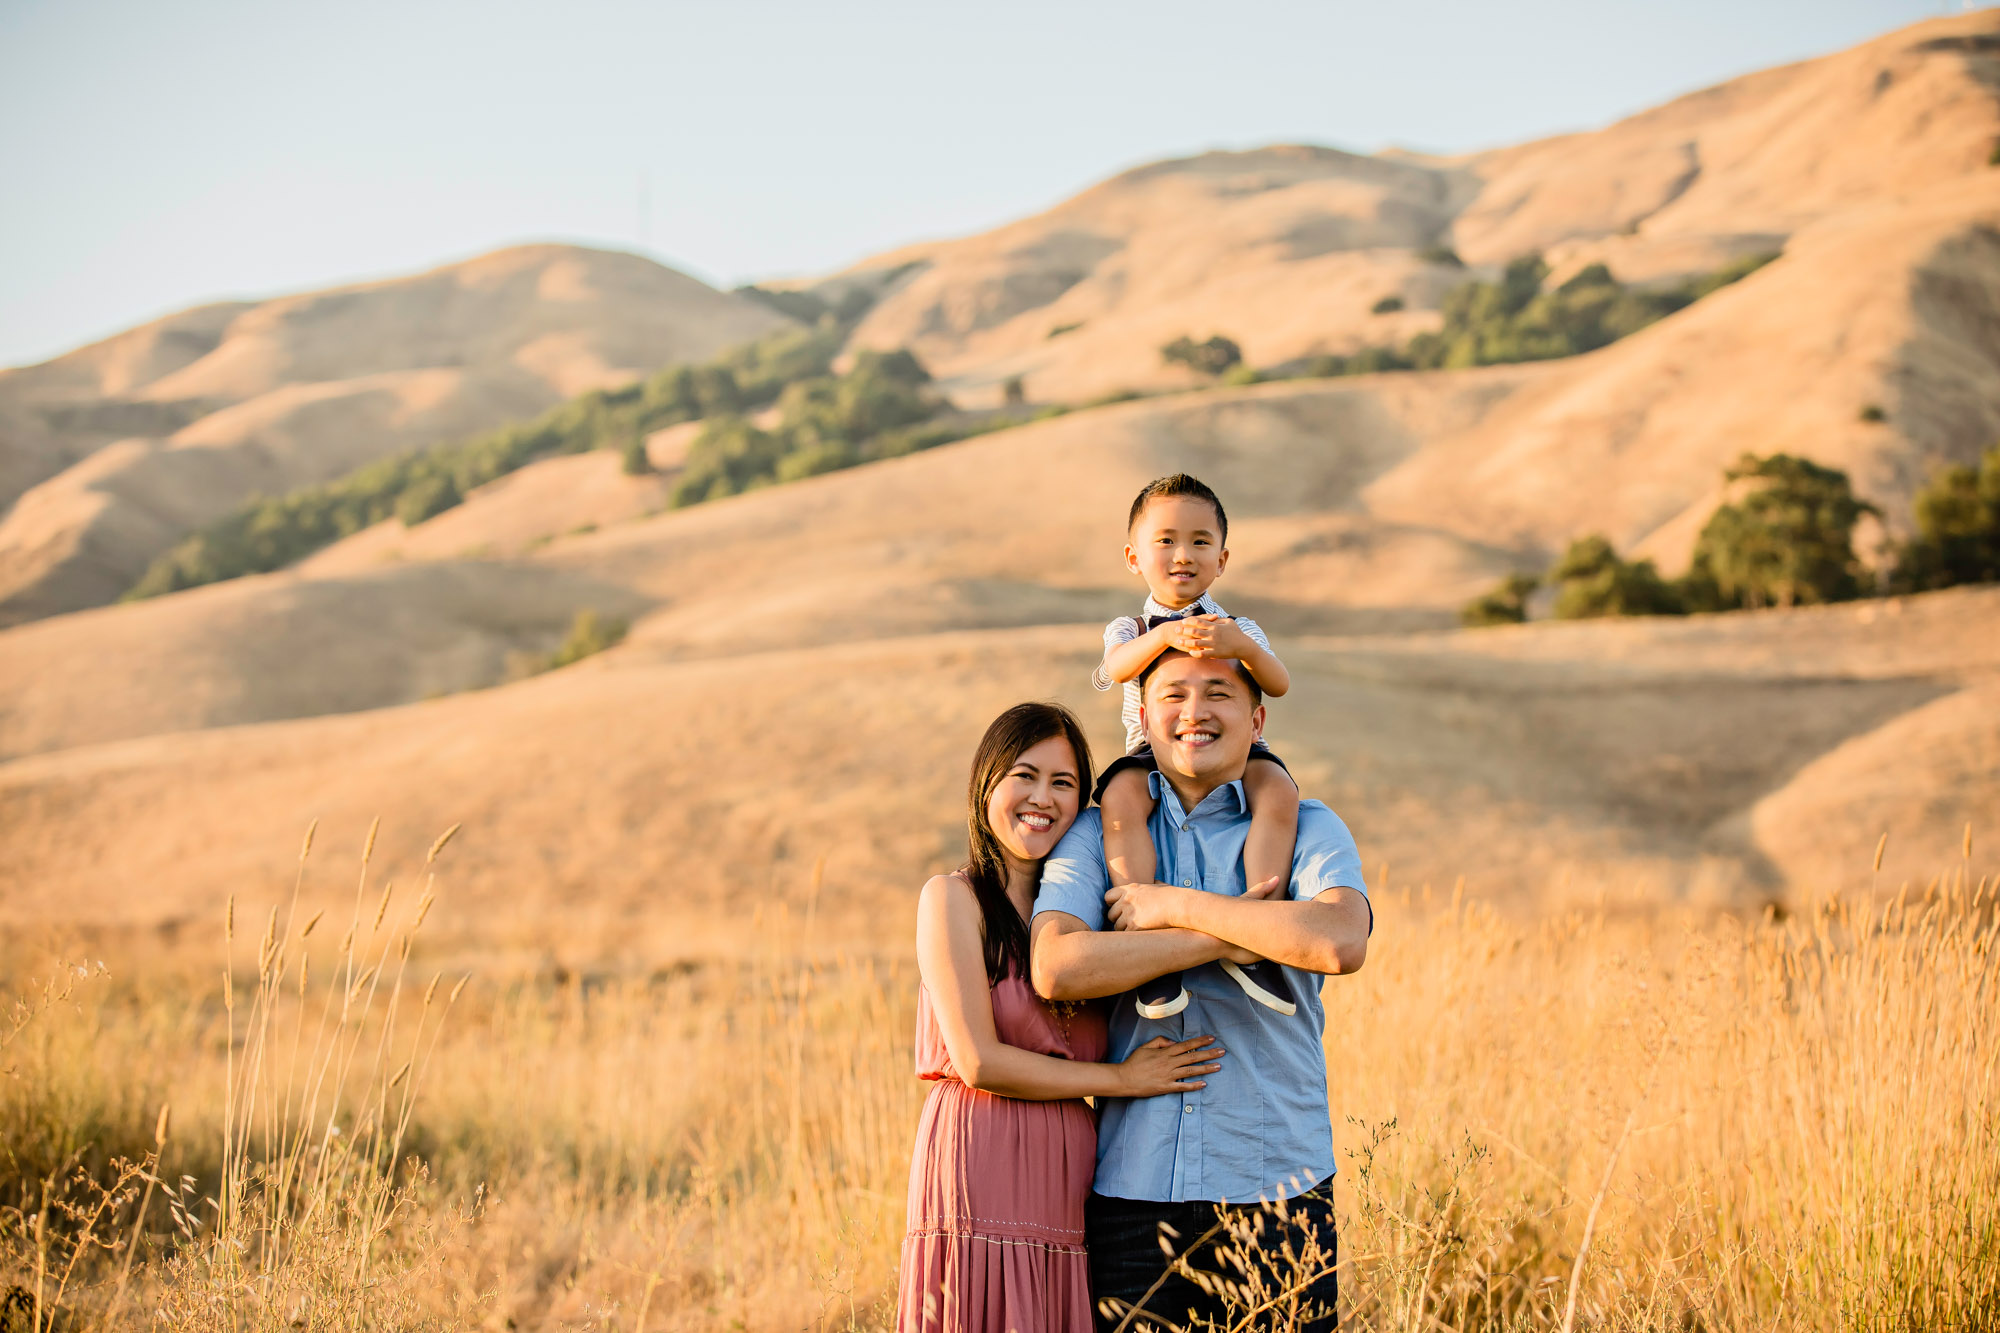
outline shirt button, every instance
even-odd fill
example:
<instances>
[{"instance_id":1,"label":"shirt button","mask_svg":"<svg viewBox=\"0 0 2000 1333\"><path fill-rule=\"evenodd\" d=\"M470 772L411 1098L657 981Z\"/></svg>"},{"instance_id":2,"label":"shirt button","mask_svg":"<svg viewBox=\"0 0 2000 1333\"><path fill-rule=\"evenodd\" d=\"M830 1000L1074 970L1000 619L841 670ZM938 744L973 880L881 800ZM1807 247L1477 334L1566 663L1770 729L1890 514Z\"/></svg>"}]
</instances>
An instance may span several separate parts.
<instances>
[{"instance_id":1,"label":"shirt button","mask_svg":"<svg viewBox=\"0 0 2000 1333\"><path fill-rule=\"evenodd\" d=\"M1183 887L1192 887L1192 883L1191 879L1183 881Z\"/></svg>"},{"instance_id":2,"label":"shirt button","mask_svg":"<svg viewBox=\"0 0 2000 1333\"><path fill-rule=\"evenodd\" d=\"M1183 1106L1184 1114L1191 1114L1193 1108L1191 1104Z\"/></svg>"}]
</instances>

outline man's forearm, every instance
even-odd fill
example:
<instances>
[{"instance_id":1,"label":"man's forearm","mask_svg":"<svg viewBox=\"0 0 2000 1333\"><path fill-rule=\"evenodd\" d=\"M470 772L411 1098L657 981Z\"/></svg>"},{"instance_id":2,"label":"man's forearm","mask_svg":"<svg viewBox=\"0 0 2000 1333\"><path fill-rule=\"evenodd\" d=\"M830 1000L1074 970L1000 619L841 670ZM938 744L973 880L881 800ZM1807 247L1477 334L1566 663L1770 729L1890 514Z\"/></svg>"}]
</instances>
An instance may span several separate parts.
<instances>
[{"instance_id":1,"label":"man's forearm","mask_svg":"<svg viewBox=\"0 0 2000 1333\"><path fill-rule=\"evenodd\" d=\"M1357 891L1334 887L1312 901L1268 901L1198 892L1180 895L1176 924L1199 935L1232 944L1279 963L1331 976L1357 970L1365 959L1368 930L1367 905ZM1143 937L1155 931L1120 931L1118 935Z\"/></svg>"},{"instance_id":2,"label":"man's forearm","mask_svg":"<svg viewBox=\"0 0 2000 1333\"><path fill-rule=\"evenodd\" d=\"M1228 951L1228 946L1216 938L1190 930L1159 930L1130 932L1094 931L1080 924L1070 931L1038 930L1030 965L1036 990L1047 1000L1079 1000L1120 994L1154 978L1216 960Z\"/></svg>"}]
</instances>

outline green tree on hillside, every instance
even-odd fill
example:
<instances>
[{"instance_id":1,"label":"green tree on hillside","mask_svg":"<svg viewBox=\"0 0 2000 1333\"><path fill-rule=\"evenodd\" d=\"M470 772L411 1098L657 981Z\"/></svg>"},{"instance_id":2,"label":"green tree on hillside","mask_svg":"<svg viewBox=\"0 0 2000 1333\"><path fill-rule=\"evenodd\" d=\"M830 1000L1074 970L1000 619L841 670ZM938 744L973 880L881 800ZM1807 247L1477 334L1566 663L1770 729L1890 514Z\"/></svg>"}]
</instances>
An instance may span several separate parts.
<instances>
[{"instance_id":1,"label":"green tree on hillside","mask_svg":"<svg viewBox=\"0 0 2000 1333\"><path fill-rule=\"evenodd\" d=\"M1527 618L1527 600L1541 585L1541 579L1529 574L1517 572L1508 575L1495 588L1465 604L1460 613L1461 623L1469 628L1526 622Z\"/></svg>"},{"instance_id":2,"label":"green tree on hillside","mask_svg":"<svg viewBox=\"0 0 2000 1333\"><path fill-rule=\"evenodd\" d=\"M1243 360L1240 346L1229 338L1217 334L1198 344L1185 334L1160 348L1163 362L1170 364L1182 364L1202 374L1219 376Z\"/></svg>"},{"instance_id":3,"label":"green tree on hillside","mask_svg":"<svg viewBox=\"0 0 2000 1333\"><path fill-rule=\"evenodd\" d=\"M795 380L826 375L845 338L845 328L829 320L815 329L789 329L727 351L711 363L671 365L640 383L582 394L529 421L513 423L475 437L371 462L339 479L272 497L258 497L187 537L156 559L125 597L129 600L283 567L324 546L391 517L413 525L454 506L475 489L543 457L613 447L629 452L631 440L668 425L753 410L770 404Z\"/></svg>"},{"instance_id":4,"label":"green tree on hillside","mask_svg":"<svg viewBox=\"0 0 2000 1333\"><path fill-rule=\"evenodd\" d=\"M1900 550L1892 586L1903 591L1924 591L1962 584L2000 581L2000 444L1986 450L1977 467L1958 465L1941 468L1914 499L1917 536Z\"/></svg>"},{"instance_id":5,"label":"green tree on hillside","mask_svg":"<svg viewBox=\"0 0 2000 1333\"><path fill-rule=\"evenodd\" d=\"M621 449L621 469L626 475L641 476L651 474L654 470L646 445L646 435L641 431L635 430Z\"/></svg>"},{"instance_id":6,"label":"green tree on hillside","mask_svg":"<svg viewBox=\"0 0 2000 1333\"><path fill-rule=\"evenodd\" d=\"M1751 608L1844 601L1864 594L1871 580L1853 551L1853 531L1862 514L1880 514L1876 507L1855 497L1846 473L1786 454L1758 457L1747 453L1725 473L1725 480L1749 487L1740 499L1721 505L1711 517L1697 540L1689 573L1683 584L1687 600L1697 609Z\"/></svg>"},{"instance_id":7,"label":"green tree on hillside","mask_svg":"<svg viewBox=\"0 0 2000 1333\"><path fill-rule=\"evenodd\" d=\"M682 506L730 496L771 481L787 451L784 439L760 429L741 417L725 417L707 423L689 448L686 464L672 494L672 504Z\"/></svg>"},{"instance_id":8,"label":"green tree on hillside","mask_svg":"<svg viewBox=\"0 0 2000 1333\"><path fill-rule=\"evenodd\" d=\"M1685 609L1682 597L1672 584L1661 578L1652 560L1626 561L1619 557L1608 539L1598 534L1574 540L1546 578L1556 591L1554 614L1559 620L1612 616L1681 614Z\"/></svg>"}]
</instances>

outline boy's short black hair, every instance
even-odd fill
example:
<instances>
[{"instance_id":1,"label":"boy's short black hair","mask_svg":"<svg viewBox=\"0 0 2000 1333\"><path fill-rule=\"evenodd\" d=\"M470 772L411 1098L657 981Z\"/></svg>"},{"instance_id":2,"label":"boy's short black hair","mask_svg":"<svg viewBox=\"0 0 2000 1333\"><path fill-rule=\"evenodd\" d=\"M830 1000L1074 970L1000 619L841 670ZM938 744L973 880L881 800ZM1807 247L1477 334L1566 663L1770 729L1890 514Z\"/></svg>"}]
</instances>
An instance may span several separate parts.
<instances>
[{"instance_id":1,"label":"boy's short black hair","mask_svg":"<svg viewBox=\"0 0 2000 1333\"><path fill-rule=\"evenodd\" d=\"M1136 681L1143 699L1146 684L1161 664L1175 657L1192 656L1177 649L1169 648L1156 656L1141 672ZM1264 692L1252 673L1239 659L1232 663L1248 689L1252 699L1253 707L1263 702Z\"/></svg>"},{"instance_id":2,"label":"boy's short black hair","mask_svg":"<svg viewBox=\"0 0 2000 1333\"><path fill-rule=\"evenodd\" d=\"M1177 473L1156 479L1145 486L1134 500L1128 518L1128 535L1133 530L1148 504L1156 498L1190 497L1205 502L1214 508L1218 522L1220 543L1226 547L1228 520L1222 503L1214 491L1201 481L1185 473Z\"/></svg>"}]
</instances>

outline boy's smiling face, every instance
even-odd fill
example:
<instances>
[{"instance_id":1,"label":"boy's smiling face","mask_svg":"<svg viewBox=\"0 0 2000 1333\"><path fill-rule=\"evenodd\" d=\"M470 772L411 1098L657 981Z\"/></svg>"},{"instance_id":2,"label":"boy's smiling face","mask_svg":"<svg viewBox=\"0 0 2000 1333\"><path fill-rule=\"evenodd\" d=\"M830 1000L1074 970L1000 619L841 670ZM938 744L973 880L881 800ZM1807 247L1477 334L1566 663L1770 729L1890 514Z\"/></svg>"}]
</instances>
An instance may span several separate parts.
<instances>
[{"instance_id":1,"label":"boy's smiling face","mask_svg":"<svg viewBox=\"0 0 2000 1333\"><path fill-rule=\"evenodd\" d=\"M1129 569L1143 576L1156 602L1175 610L1196 603L1226 566L1228 556L1215 507L1202 499L1185 496L1164 496L1149 501L1128 536L1125 553Z\"/></svg>"}]
</instances>

